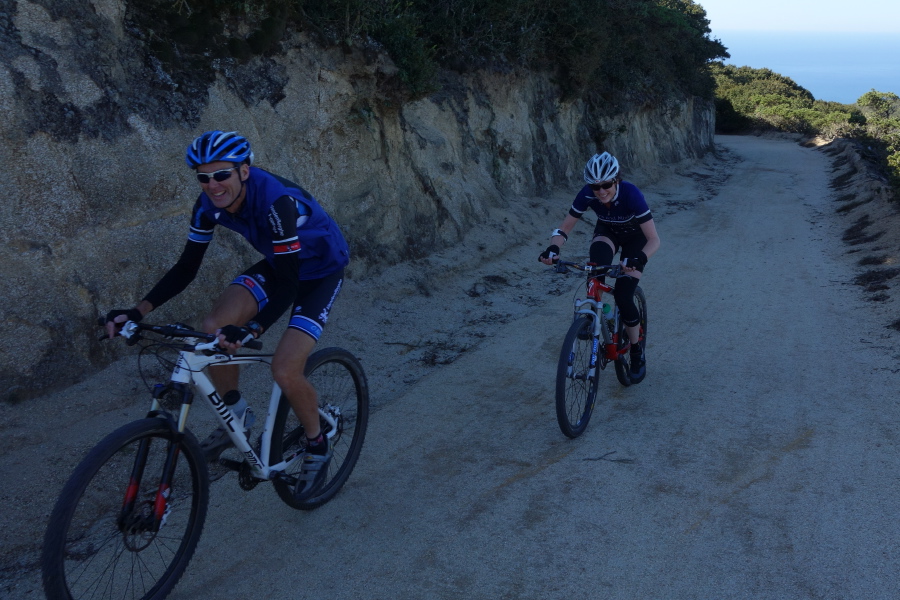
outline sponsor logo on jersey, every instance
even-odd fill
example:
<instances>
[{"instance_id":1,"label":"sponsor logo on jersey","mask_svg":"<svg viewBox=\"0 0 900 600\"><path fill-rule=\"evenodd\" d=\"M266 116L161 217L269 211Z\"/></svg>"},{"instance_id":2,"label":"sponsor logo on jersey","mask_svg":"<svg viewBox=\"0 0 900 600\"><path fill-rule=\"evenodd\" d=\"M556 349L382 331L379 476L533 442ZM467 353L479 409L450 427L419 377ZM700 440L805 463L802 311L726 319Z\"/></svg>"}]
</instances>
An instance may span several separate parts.
<instances>
[{"instance_id":1,"label":"sponsor logo on jersey","mask_svg":"<svg viewBox=\"0 0 900 600\"><path fill-rule=\"evenodd\" d=\"M279 254L290 253L294 252L299 251L301 246L299 240L294 240L290 242L282 244L276 244L272 247L275 254Z\"/></svg>"},{"instance_id":2,"label":"sponsor logo on jersey","mask_svg":"<svg viewBox=\"0 0 900 600\"><path fill-rule=\"evenodd\" d=\"M275 234L282 236L284 235L283 225L279 216L273 206L273 208L270 211L268 217L269 222L272 229Z\"/></svg>"}]
</instances>

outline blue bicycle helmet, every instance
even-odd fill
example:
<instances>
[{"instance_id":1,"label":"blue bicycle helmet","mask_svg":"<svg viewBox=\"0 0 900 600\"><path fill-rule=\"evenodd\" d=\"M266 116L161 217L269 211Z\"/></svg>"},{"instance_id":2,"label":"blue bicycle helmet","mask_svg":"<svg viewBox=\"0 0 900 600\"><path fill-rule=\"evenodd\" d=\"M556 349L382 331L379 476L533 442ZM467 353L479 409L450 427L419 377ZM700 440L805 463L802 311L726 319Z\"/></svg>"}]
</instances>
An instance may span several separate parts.
<instances>
[{"instance_id":1,"label":"blue bicycle helmet","mask_svg":"<svg viewBox=\"0 0 900 600\"><path fill-rule=\"evenodd\" d=\"M249 141L235 132L224 132L216 130L208 131L197 137L187 149L186 156L186 163L190 168L195 169L200 165L220 161L252 164L253 156Z\"/></svg>"}]
</instances>

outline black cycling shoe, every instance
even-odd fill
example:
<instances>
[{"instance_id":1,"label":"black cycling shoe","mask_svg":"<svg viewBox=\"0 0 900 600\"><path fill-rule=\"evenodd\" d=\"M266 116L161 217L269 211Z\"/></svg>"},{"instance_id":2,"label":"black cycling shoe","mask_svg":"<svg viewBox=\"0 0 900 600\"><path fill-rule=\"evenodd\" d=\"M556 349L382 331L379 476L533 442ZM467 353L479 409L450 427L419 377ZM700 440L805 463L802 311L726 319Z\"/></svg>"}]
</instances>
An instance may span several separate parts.
<instances>
[{"instance_id":1,"label":"black cycling shoe","mask_svg":"<svg viewBox=\"0 0 900 600\"><path fill-rule=\"evenodd\" d=\"M632 384L640 383L646 377L646 361L643 352L639 351L630 353L630 371L629 376Z\"/></svg>"}]
</instances>

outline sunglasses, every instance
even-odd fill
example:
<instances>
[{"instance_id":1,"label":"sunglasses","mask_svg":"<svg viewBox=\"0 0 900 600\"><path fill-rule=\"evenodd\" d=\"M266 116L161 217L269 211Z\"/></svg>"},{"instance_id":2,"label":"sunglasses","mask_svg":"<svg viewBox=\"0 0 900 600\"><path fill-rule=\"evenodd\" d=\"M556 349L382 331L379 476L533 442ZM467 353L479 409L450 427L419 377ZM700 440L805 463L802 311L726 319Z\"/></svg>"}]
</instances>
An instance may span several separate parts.
<instances>
[{"instance_id":1,"label":"sunglasses","mask_svg":"<svg viewBox=\"0 0 900 600\"><path fill-rule=\"evenodd\" d=\"M607 190L611 188L617 182L614 180L612 181L608 181L603 183L595 184L590 184L589 186L592 190L596 191L602 189Z\"/></svg>"},{"instance_id":2,"label":"sunglasses","mask_svg":"<svg viewBox=\"0 0 900 600\"><path fill-rule=\"evenodd\" d=\"M205 173L197 172L196 175L198 180L201 184L205 184L209 183L211 178L218 182L223 182L227 180L231 177L233 171L237 169L237 167L231 167L231 168L220 170L210 173Z\"/></svg>"}]
</instances>

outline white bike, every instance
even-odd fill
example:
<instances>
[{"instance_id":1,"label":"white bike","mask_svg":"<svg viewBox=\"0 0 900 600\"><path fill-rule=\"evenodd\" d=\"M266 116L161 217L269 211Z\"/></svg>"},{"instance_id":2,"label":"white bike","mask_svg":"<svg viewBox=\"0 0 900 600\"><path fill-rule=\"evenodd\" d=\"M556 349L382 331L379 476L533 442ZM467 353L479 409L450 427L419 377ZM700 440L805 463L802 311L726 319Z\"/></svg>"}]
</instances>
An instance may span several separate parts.
<instances>
[{"instance_id":1,"label":"white bike","mask_svg":"<svg viewBox=\"0 0 900 600\"><path fill-rule=\"evenodd\" d=\"M304 373L318 392L320 421L334 451L326 480L315 496L303 502L295 500L293 492L303 456L306 437L301 424L277 384L273 383L263 431L253 444L241 428L233 427L234 417L202 370L211 365L262 365L270 375L271 354L226 354L216 344L214 336L179 325L161 326L127 322L120 333L132 344L141 341L160 358L160 349L173 348L179 352L169 382L152 387L152 403L147 417L119 428L95 446L79 464L64 487L50 517L42 554L43 582L48 599L105 598L160 599L168 595L185 570L199 541L207 512L210 480L207 460L194 434L186 427L196 391L210 407L243 459L220 459L215 467L237 471L240 488L249 491L262 482L271 481L280 499L295 509L312 509L332 499L347 480L361 452L368 420L369 402L366 377L358 360L348 351L338 348L321 349L310 356ZM246 347L262 347L255 340Z\"/></svg>"}]
</instances>

